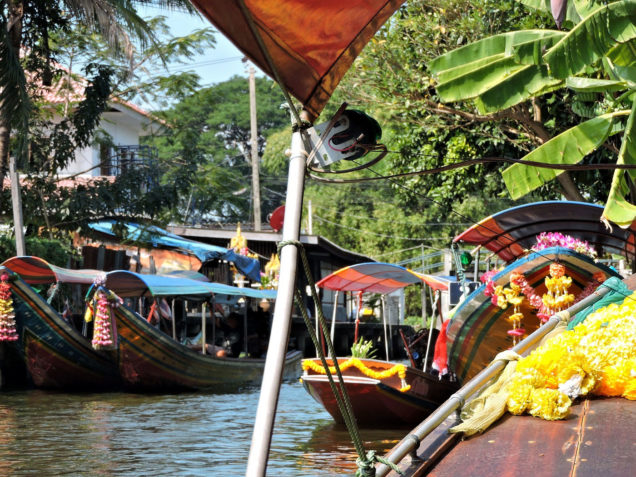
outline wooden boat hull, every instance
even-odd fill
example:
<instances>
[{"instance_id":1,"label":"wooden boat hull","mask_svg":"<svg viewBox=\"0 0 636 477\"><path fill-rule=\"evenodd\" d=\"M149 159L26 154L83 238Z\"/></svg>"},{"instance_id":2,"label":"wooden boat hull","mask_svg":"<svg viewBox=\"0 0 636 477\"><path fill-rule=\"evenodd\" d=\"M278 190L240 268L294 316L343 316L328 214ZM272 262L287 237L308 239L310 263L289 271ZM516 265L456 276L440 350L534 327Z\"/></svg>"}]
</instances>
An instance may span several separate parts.
<instances>
[{"instance_id":1,"label":"wooden boat hull","mask_svg":"<svg viewBox=\"0 0 636 477\"><path fill-rule=\"evenodd\" d=\"M35 387L65 390L104 390L118 388L121 384L114 353L93 350L89 339L83 336L67 323L60 316L39 294L23 281L16 278L11 284L13 295L17 330L20 338L16 346L24 360L29 379Z\"/></svg>"},{"instance_id":2,"label":"wooden boat hull","mask_svg":"<svg viewBox=\"0 0 636 477\"><path fill-rule=\"evenodd\" d=\"M124 306L119 306L115 312L119 343L118 358L120 374L127 389L141 391L155 391L209 389L217 391L231 390L242 386L259 385L261 381L265 363L265 359L233 358L221 358L203 354L192 350L151 326L146 321ZM296 379L300 374L300 361L302 356L300 351L291 351L286 357L283 379Z\"/></svg>"},{"instance_id":3,"label":"wooden boat hull","mask_svg":"<svg viewBox=\"0 0 636 477\"><path fill-rule=\"evenodd\" d=\"M456 375L461 384L466 382L477 374L482 369L500 352L512 347L512 339L506 334L510 326L507 318L513 311L513 307L502 309L491 303L491 299L484 294L485 286L481 286L470 295L458 307L450 321L447 330L448 366ZM507 286L511 271L522 273L539 294L545 293L544 277L548 274L550 264L554 261L558 261L566 266L567 274L573 278L570 292L576 295L582 291L595 272L603 272L605 277L618 276L616 271L570 249L559 247L553 247L517 260L495 275L492 279L496 285ZM538 328L540 322L534 310L525 304L521 306L525 316L522 324L529 333Z\"/></svg>"},{"instance_id":4,"label":"wooden boat hull","mask_svg":"<svg viewBox=\"0 0 636 477\"><path fill-rule=\"evenodd\" d=\"M560 476L587 477L632 475L636 460L634 449L634 423L636 419L636 403L622 398L593 398L574 403L569 419L557 421L548 421L528 416L514 416L507 414L497 423L483 433L458 442L457 435L446 435L446 439L455 441L449 445L451 450L435 459L436 452L430 449L438 449L441 435L431 435L423 440L417 452L419 459L400 465L405 476L454 477L460 475L483 476L547 477ZM394 471L389 476L398 476Z\"/></svg>"},{"instance_id":5,"label":"wooden boat hull","mask_svg":"<svg viewBox=\"0 0 636 477\"><path fill-rule=\"evenodd\" d=\"M427 374L410 367L406 368L406 383L411 386L410 390L401 392L402 383L397 375L383 379L376 379L366 376L354 366L342 371L345 388L349 396L354 414L359 425L366 426L395 426L412 425L422 420L432 412L456 390L455 384ZM343 419L330 385L326 376L309 370L302 376L302 382L307 392L329 412L336 422L342 423ZM395 363L378 360L361 360L367 367L377 371L387 370L393 367ZM349 358L338 358L339 365ZM313 359L315 363L320 364L320 359Z\"/></svg>"}]
</instances>

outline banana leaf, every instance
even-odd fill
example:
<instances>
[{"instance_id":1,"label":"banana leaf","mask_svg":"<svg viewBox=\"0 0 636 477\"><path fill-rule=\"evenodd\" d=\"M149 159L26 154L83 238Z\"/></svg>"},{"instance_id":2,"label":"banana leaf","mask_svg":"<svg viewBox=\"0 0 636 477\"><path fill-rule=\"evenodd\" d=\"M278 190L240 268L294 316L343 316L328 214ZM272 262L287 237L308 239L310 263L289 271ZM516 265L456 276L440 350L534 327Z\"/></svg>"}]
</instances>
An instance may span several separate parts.
<instances>
[{"instance_id":1,"label":"banana leaf","mask_svg":"<svg viewBox=\"0 0 636 477\"><path fill-rule=\"evenodd\" d=\"M525 160L550 164L574 164L603 144L609 135L618 132L623 128L614 128L614 124L620 117L628 115L630 111L618 111L588 120L564 132L550 140L524 157ZM541 168L520 164L514 164L503 171L502 175L507 188L512 198L517 199L541 186L546 182L553 179L564 170Z\"/></svg>"},{"instance_id":2,"label":"banana leaf","mask_svg":"<svg viewBox=\"0 0 636 477\"><path fill-rule=\"evenodd\" d=\"M469 62L468 56L465 63L445 70L440 70L437 76L439 83L436 88L440 99L445 102L449 102L469 99L484 95L477 100L477 106L484 112L500 110L518 103L535 94L541 94L547 90L551 90L563 82L558 79L550 78L545 67L535 66L540 63L542 52L560 39L564 34L560 32L545 31L540 35L533 31L535 38L529 41L520 42L521 37L508 36L505 43L500 40L489 44L494 48L505 48L505 52L500 52ZM468 48L464 53L475 53ZM479 48L478 51L484 52L486 48Z\"/></svg>"},{"instance_id":3,"label":"banana leaf","mask_svg":"<svg viewBox=\"0 0 636 477\"><path fill-rule=\"evenodd\" d=\"M636 84L636 40L632 40L628 42L619 44L610 50L604 59L603 64L606 70L611 77L616 78Z\"/></svg>"},{"instance_id":4,"label":"banana leaf","mask_svg":"<svg viewBox=\"0 0 636 477\"><path fill-rule=\"evenodd\" d=\"M602 216L606 220L614 223L623 228L627 228L633 223L636 218L636 205L629 202L627 198L630 192L630 187L626 175L627 173L633 183L636 178L636 170L626 170L617 169L614 174L610 190ZM636 100L634 100L632 107L631 113L628 119L623 136L623 140L617 161L617 164L636 164Z\"/></svg>"},{"instance_id":5,"label":"banana leaf","mask_svg":"<svg viewBox=\"0 0 636 477\"><path fill-rule=\"evenodd\" d=\"M586 66L591 64L606 55L618 43L623 43L636 38L636 0L622 0L597 9L593 13L578 24L573 29L545 54L544 58L550 66L550 74L559 78L574 76Z\"/></svg>"},{"instance_id":6,"label":"banana leaf","mask_svg":"<svg viewBox=\"0 0 636 477\"><path fill-rule=\"evenodd\" d=\"M493 57L497 57L492 60L498 59L498 55L512 56L514 47L523 43L530 42L553 36L557 32L550 30L523 30L521 31L511 32L495 35L464 46L437 57L428 64L428 68L432 75L437 78L442 73L455 68L460 67L478 60Z\"/></svg>"},{"instance_id":7,"label":"banana leaf","mask_svg":"<svg viewBox=\"0 0 636 477\"><path fill-rule=\"evenodd\" d=\"M502 110L515 105L532 97L541 95L560 88L563 84L563 80L553 78L548 75L546 66L528 65L510 75L505 79L495 84L490 88L478 96L475 100L475 105L481 114L486 114Z\"/></svg>"},{"instance_id":8,"label":"banana leaf","mask_svg":"<svg viewBox=\"0 0 636 477\"><path fill-rule=\"evenodd\" d=\"M625 81L620 81L599 79L582 77L568 77L565 82L566 87L578 92L593 93L600 93L621 91L626 89L628 85Z\"/></svg>"}]
</instances>

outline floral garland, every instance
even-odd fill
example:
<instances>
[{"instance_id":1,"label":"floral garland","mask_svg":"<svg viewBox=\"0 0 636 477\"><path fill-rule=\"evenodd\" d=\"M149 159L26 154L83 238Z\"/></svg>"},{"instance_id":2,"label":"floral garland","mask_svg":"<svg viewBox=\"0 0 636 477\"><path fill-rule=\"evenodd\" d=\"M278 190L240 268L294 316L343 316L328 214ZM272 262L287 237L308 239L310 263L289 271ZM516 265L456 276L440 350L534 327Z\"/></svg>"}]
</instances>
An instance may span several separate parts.
<instances>
[{"instance_id":1,"label":"floral garland","mask_svg":"<svg viewBox=\"0 0 636 477\"><path fill-rule=\"evenodd\" d=\"M507 410L513 414L529 413L534 416L549 420L562 419L567 415L573 400L580 396L590 394L601 396L621 396L636 401L636 292L619 305L612 304L589 315L586 320L573 329L555 336L518 363L511 381L507 386Z\"/></svg>"},{"instance_id":2,"label":"floral garland","mask_svg":"<svg viewBox=\"0 0 636 477\"><path fill-rule=\"evenodd\" d=\"M555 262L550 265L549 274L545 279L547 291L543 296L539 296L523 275L518 272L511 272L510 277L510 286L505 288L501 285L495 286L492 278L494 273L490 273L486 278L485 296L491 296L491 303L505 310L509 304L513 306L513 313L507 318L513 328L506 333L513 338L513 346L526 336L526 330L520 326L524 316L520 308L525 298L532 307L538 310L537 315L543 325L553 314L568 308L574 301L574 295L567 292L572 283L572 279L565 275L565 266Z\"/></svg>"},{"instance_id":3,"label":"floral garland","mask_svg":"<svg viewBox=\"0 0 636 477\"><path fill-rule=\"evenodd\" d=\"M94 323L92 345L95 350L117 349L117 333L115 320L112 313L112 309L117 307L121 304L121 300L115 295L108 296L106 292L99 288L105 281L103 277L100 277L95 280L94 284L97 289L93 297L93 306L88 305L85 316L85 321L91 321L93 313L95 319Z\"/></svg>"},{"instance_id":4,"label":"floral garland","mask_svg":"<svg viewBox=\"0 0 636 477\"><path fill-rule=\"evenodd\" d=\"M401 381L402 385L401 392L405 392L410 390L411 386L406 384L406 367L402 364L397 364L390 368L383 371L376 371L368 367L358 358L350 358L339 365L340 370L344 371L351 367L357 368L361 373L370 378L380 380L388 378L397 374ZM303 360L302 365L303 371L306 371L310 369L319 374L326 374L325 368L320 364L312 360ZM329 370L330 374L335 374L337 369L333 366L329 366Z\"/></svg>"},{"instance_id":5,"label":"floral garland","mask_svg":"<svg viewBox=\"0 0 636 477\"><path fill-rule=\"evenodd\" d=\"M12 296L11 287L8 281L9 277L7 273L3 273L0 277L0 342L5 341L9 341L9 342L18 340Z\"/></svg>"},{"instance_id":6,"label":"floral garland","mask_svg":"<svg viewBox=\"0 0 636 477\"><path fill-rule=\"evenodd\" d=\"M533 251L540 251L547 248L558 246L570 249L587 256L593 259L597 259L597 253L593 247L586 241L582 241L571 236L556 232L543 232L537 236L535 245L532 248Z\"/></svg>"}]
</instances>

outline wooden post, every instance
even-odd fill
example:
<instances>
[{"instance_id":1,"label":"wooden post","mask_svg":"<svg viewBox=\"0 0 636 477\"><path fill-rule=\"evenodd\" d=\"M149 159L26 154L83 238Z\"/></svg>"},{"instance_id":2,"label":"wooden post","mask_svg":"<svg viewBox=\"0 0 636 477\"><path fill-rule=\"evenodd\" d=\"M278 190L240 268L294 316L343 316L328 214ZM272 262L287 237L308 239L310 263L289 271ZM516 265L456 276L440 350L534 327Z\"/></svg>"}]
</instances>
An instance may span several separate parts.
<instances>
[{"instance_id":1,"label":"wooden post","mask_svg":"<svg viewBox=\"0 0 636 477\"><path fill-rule=\"evenodd\" d=\"M14 225L14 232L16 244L16 256L25 256L26 252L23 225L22 205L21 198L19 180L19 176L16 170L15 159L14 157L10 157L9 162L9 171L11 186L11 190Z\"/></svg>"},{"instance_id":2,"label":"wooden post","mask_svg":"<svg viewBox=\"0 0 636 477\"><path fill-rule=\"evenodd\" d=\"M251 154L252 176L252 192L254 220L254 231L261 231L261 214L259 164L258 146L257 123L255 91L255 68L250 66L249 73L250 116L251 138Z\"/></svg>"}]
</instances>

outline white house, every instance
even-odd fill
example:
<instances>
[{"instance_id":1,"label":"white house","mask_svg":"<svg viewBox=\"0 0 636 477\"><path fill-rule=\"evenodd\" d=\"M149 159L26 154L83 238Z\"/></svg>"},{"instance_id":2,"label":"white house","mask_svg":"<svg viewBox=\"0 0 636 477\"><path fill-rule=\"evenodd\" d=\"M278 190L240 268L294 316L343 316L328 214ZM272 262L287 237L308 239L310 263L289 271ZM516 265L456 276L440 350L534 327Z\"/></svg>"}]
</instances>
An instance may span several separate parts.
<instances>
[{"instance_id":1,"label":"white house","mask_svg":"<svg viewBox=\"0 0 636 477\"><path fill-rule=\"evenodd\" d=\"M153 157L153 149L140 145L140 137L156 133L165 127L164 123L133 103L116 98L109 101L107 110L102 115L98 129L110 137L109 145L96 143L88 147L75 151L75 159L65 169L57 171L60 177L72 176L84 179L95 177L111 176L117 176L130 167L134 167L136 161L144 161ZM40 91L45 102L57 105L71 105L83 99L84 90L87 83L85 79L70 74L63 76L50 87L41 87Z\"/></svg>"}]
</instances>

